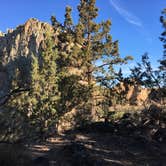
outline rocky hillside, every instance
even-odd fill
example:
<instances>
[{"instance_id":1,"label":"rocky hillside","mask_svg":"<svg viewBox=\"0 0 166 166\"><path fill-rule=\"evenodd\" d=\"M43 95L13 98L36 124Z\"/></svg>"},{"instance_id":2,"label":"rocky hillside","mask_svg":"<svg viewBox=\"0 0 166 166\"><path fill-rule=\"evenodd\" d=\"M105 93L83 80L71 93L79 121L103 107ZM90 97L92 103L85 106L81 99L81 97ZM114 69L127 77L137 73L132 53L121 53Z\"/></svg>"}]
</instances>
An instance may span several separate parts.
<instances>
[{"instance_id":1,"label":"rocky hillside","mask_svg":"<svg viewBox=\"0 0 166 166\"><path fill-rule=\"evenodd\" d=\"M8 30L8 33L6 34L1 34L0 39L0 55L3 61L3 63L7 63L11 60L12 60L17 56L28 56L32 54L32 53L35 55L39 55L40 51L41 51L43 42L45 39L45 34L53 31L52 27L50 24L38 21L37 19L31 18L24 24L19 26L14 30Z\"/></svg>"},{"instance_id":2,"label":"rocky hillside","mask_svg":"<svg viewBox=\"0 0 166 166\"><path fill-rule=\"evenodd\" d=\"M13 72L16 58L19 58L25 61L24 65L23 65L26 70L28 70L28 62L26 62L26 58L30 57L32 54L36 56L39 56L44 46L44 42L46 38L46 33L51 33L53 32L53 28L50 24L38 21L37 19L31 18L24 24L19 26L15 29L14 30L10 29L6 34L1 33L0 36L0 63L1 61L0 68L0 96L3 96L3 94L6 94L7 88L9 86L9 82L10 78L9 77L9 73Z\"/></svg>"}]
</instances>

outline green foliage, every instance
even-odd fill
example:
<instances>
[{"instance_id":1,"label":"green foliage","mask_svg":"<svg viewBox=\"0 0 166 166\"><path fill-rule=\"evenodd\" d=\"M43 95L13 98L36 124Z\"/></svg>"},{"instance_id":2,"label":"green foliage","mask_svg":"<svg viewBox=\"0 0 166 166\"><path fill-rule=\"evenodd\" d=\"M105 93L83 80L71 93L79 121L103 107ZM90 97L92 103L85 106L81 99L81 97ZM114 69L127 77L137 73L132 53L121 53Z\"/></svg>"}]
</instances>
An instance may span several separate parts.
<instances>
[{"instance_id":1,"label":"green foliage","mask_svg":"<svg viewBox=\"0 0 166 166\"><path fill-rule=\"evenodd\" d=\"M50 19L52 20L52 24L56 34L57 30L57 24L60 25L59 29L60 33L58 35L58 39L59 39L57 44L55 47L57 48L59 55L56 61L59 80L58 81L59 88L58 89L60 92L60 99L58 104L58 108L60 115L62 115L67 112L72 110L74 108L79 107L85 103L87 99L86 99L88 94L88 90L86 86L80 83L82 79L81 73L82 71L80 68L81 63L82 59L79 55L81 51L80 44L76 41L80 39L80 38L76 32L81 30L74 27L71 15L71 11L72 11L70 7L66 7L66 11L65 18L63 25L59 23L55 23L55 19Z\"/></svg>"},{"instance_id":2,"label":"green foliage","mask_svg":"<svg viewBox=\"0 0 166 166\"><path fill-rule=\"evenodd\" d=\"M155 87L160 88L161 86L161 76L159 71L158 70L154 70L151 65L151 63L149 57L147 53L146 53L142 56L141 63L137 63L137 67L136 65L132 70L131 68L131 77L132 81L134 81L140 85L150 88L157 88Z\"/></svg>"},{"instance_id":3,"label":"green foliage","mask_svg":"<svg viewBox=\"0 0 166 166\"><path fill-rule=\"evenodd\" d=\"M164 82L165 77L163 77L164 75L161 70L161 69L154 70L152 67L147 53L146 53L142 56L142 60L141 63L137 63L137 67L136 65L131 71L132 72L130 77L131 81L129 82L139 85L137 86L142 86L150 89L151 91L148 98L150 100L156 100L162 104L164 103L165 93L165 86L164 88L165 80Z\"/></svg>"},{"instance_id":4,"label":"green foliage","mask_svg":"<svg viewBox=\"0 0 166 166\"><path fill-rule=\"evenodd\" d=\"M57 120L58 113L56 108L59 97L58 88L58 80L56 68L56 60L58 55L57 54L56 50L53 50L54 45L52 40L48 39L46 45L46 49L43 53L41 57L41 62L36 58L38 57L33 57L32 68L32 74L31 72L32 80L32 88L29 94L30 98L28 99L30 108L28 109L32 110L31 118L34 119L34 123L38 122L41 129L39 130L45 130L42 132L44 132L50 129L50 127L55 127Z\"/></svg>"},{"instance_id":5,"label":"green foliage","mask_svg":"<svg viewBox=\"0 0 166 166\"><path fill-rule=\"evenodd\" d=\"M112 41L112 37L110 33L111 21L109 20L104 21L98 24L95 20L98 15L98 10L95 5L96 1L94 0L88 0L90 1L83 0L78 7L79 13L79 17L80 17L78 25L81 26L82 30L82 34L79 36L82 36L82 41L84 41L83 46L83 52L82 52L84 71L85 69L85 75L84 76L87 82L91 93L90 98L91 111L95 110L94 109L93 106L95 102L94 101L94 88L96 84L96 83L103 87L107 88L111 90L112 86L116 82L117 74L115 70L115 65L120 64L126 63L129 59L133 59L130 57L121 58L119 54L118 41ZM105 93L105 91L102 95L104 96L104 101L99 103L101 103L101 107L105 108L110 106L110 99L112 96L110 92ZM104 112L107 110L109 109L105 109Z\"/></svg>"},{"instance_id":6,"label":"green foliage","mask_svg":"<svg viewBox=\"0 0 166 166\"><path fill-rule=\"evenodd\" d=\"M78 6L79 18L78 22L75 26L72 20L70 7L66 7L65 20L63 24L58 23L54 16L51 18L54 29L57 33L57 24L60 31L58 36L59 42L58 40L57 48L60 54L57 60L58 71L60 75L59 90L61 93L61 100L59 108L61 108L61 112L69 110L74 107L70 107L78 104L84 105L92 111L94 104L94 89L97 83L105 87L106 84L110 84L110 82L116 80L117 74L114 69L115 64L119 64L126 63L132 57L121 58L118 52L118 41L112 41L112 37L110 33L111 20L102 21L101 23L97 23L95 19L97 18L98 14L98 9L96 6L96 0L81 0ZM72 67L79 70L81 72L78 74L72 74L67 70ZM67 105L69 105L70 109L67 109ZM80 82L84 82L85 84L80 84ZM80 94L80 89L82 90Z\"/></svg>"},{"instance_id":7,"label":"green foliage","mask_svg":"<svg viewBox=\"0 0 166 166\"><path fill-rule=\"evenodd\" d=\"M67 6L66 9L65 19L64 26L68 28L72 28L70 27L74 24L73 23L71 15L71 12L72 10L70 6Z\"/></svg>"},{"instance_id":8,"label":"green foliage","mask_svg":"<svg viewBox=\"0 0 166 166\"><path fill-rule=\"evenodd\" d=\"M2 112L0 114L0 120L1 118L0 125L0 141L2 142L6 142L15 143L20 141L21 140L25 139L28 135L30 130L27 128L29 127L28 125L27 116L23 113L17 110L15 110L12 108L7 108Z\"/></svg>"},{"instance_id":9,"label":"green foliage","mask_svg":"<svg viewBox=\"0 0 166 166\"><path fill-rule=\"evenodd\" d=\"M98 9L96 6L96 0L81 0L78 6L79 18L78 23L74 25L71 14L72 10L69 6L66 9L64 23L59 23L54 15L51 17L52 25L54 29L54 33L52 34L46 33L45 47L42 54L40 56L32 55L27 58L19 56L16 60L12 61L13 65L11 69L9 66L11 85L11 92L22 89L17 93L13 94L6 106L18 110L19 113L23 114L31 131L33 131L40 137L45 137L51 133L58 121L60 116L74 108L80 110L90 110L89 112L93 114L94 108L96 103L94 99L95 95L95 89L97 85L100 85L103 89L106 88L106 94L103 90L102 96L103 94L105 101L101 104L105 112L108 112L111 103L109 98L113 95L110 91L117 78L122 79L122 75L117 73L114 68L117 64L124 64L132 57L121 58L119 54L118 41L112 41L112 37L110 33L111 22L110 19L97 24L96 19L98 15Z\"/></svg>"},{"instance_id":10,"label":"green foliage","mask_svg":"<svg viewBox=\"0 0 166 166\"><path fill-rule=\"evenodd\" d=\"M58 56L57 51L53 49L54 45L53 42L48 33L47 35L46 46L43 52L40 57L37 57L33 55L31 57L31 65L30 80L31 82L29 86L28 84L29 90L29 91L23 93L18 95L14 95L12 98L10 103L8 103L9 106L17 109L25 114L29 120L30 125L34 127L39 137L41 137L45 136L54 128L55 131L55 126L58 120L58 118L57 103L59 99L58 84L58 78L56 68L56 60ZM21 85L18 86L19 82L21 81L20 76L21 70L16 69L16 71L18 71L15 75L16 79L13 80L13 85L12 83L13 89L14 89L21 86Z\"/></svg>"}]
</instances>

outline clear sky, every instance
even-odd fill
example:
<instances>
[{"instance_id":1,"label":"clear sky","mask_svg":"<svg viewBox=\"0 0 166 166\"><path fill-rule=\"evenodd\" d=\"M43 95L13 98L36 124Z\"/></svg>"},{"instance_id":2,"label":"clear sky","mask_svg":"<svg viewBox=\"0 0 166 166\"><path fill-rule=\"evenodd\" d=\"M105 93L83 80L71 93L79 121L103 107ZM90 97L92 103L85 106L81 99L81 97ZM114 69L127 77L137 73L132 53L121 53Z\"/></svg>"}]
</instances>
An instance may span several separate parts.
<instances>
[{"instance_id":1,"label":"clear sky","mask_svg":"<svg viewBox=\"0 0 166 166\"><path fill-rule=\"evenodd\" d=\"M132 55L135 59L134 61L129 63L128 67L132 67L135 62L140 60L142 54L148 52L152 62L153 66L157 67L157 60L162 57L162 44L159 40L160 33L162 32L162 28L159 19L162 9L166 7L166 0L97 0L97 5L100 11L99 14L98 21L109 19L111 19L112 23L111 32L114 40L119 40L120 46L120 54L123 56L128 55ZM5 32L7 28L14 28L20 24L22 24L28 19L33 17L38 19L44 21L50 22L50 16L55 14L59 21L63 21L64 15L64 10L66 5L69 5L73 7L73 17L75 22L77 19L76 7L80 0L1 0L0 21L0 30ZM128 72L127 66L125 71Z\"/></svg>"}]
</instances>

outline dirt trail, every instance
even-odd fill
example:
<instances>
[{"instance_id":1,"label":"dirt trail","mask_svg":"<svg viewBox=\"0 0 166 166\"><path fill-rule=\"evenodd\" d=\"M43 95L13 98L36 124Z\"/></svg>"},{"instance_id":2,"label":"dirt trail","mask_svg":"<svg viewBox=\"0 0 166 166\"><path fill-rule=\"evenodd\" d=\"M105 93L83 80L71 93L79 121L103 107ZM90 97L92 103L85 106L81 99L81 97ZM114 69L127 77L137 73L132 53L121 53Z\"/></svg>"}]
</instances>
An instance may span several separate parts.
<instances>
[{"instance_id":1,"label":"dirt trail","mask_svg":"<svg viewBox=\"0 0 166 166\"><path fill-rule=\"evenodd\" d=\"M161 142L160 139L148 139L147 135L140 134L140 130L141 131L145 129L135 127L131 128L131 125L125 127L123 123L116 126L112 124L96 123L73 131L69 131L61 135L57 135L53 137L48 139L44 142L31 144L29 145L23 143L21 144L0 144L0 166L55 166L166 166L166 142L165 138L164 133L160 133L164 136Z\"/></svg>"},{"instance_id":2,"label":"dirt trail","mask_svg":"<svg viewBox=\"0 0 166 166\"><path fill-rule=\"evenodd\" d=\"M126 166L166 166L166 143L147 142L146 140L140 138L136 138L123 136L113 135L110 133L84 133L74 132L65 136L60 136L56 138L50 138L46 144L40 145L34 145L28 148L31 150L33 156L33 160L36 165L42 165L40 166L48 165L55 166L53 165L62 166L74 166L78 165L83 166Z\"/></svg>"}]
</instances>

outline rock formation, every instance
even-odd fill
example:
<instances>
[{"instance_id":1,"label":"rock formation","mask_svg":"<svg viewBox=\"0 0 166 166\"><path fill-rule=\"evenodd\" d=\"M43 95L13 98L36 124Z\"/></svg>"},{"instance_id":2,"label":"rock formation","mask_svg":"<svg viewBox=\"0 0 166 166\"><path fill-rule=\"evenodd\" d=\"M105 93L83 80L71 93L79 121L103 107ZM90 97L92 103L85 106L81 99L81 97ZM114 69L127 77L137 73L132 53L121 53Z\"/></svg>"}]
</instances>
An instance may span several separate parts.
<instances>
[{"instance_id":1,"label":"rock formation","mask_svg":"<svg viewBox=\"0 0 166 166\"><path fill-rule=\"evenodd\" d=\"M31 18L23 25L18 26L15 30L8 30L8 33L4 34L5 35L0 36L0 54L1 60L3 64L7 64L8 63L16 57L19 56L24 56L26 57L32 54L37 55L39 55L42 47L42 44L45 39L45 37L46 33L50 32L54 31L53 30L52 26L47 23L41 22L36 19L32 18Z\"/></svg>"},{"instance_id":2,"label":"rock formation","mask_svg":"<svg viewBox=\"0 0 166 166\"><path fill-rule=\"evenodd\" d=\"M25 61L24 65L26 69L27 68L31 66L28 66L28 60L26 63L26 58L30 57L32 54L36 56L39 56L44 46L44 42L46 38L46 34L48 33L52 33L53 32L53 28L50 24L38 21L37 19L31 18L24 24L19 26L15 29L14 30L10 30L5 34L0 33L0 96L3 96L3 94L6 94L9 84L10 76L9 76L11 72L13 72L14 67L14 63L17 57Z\"/></svg>"}]
</instances>

